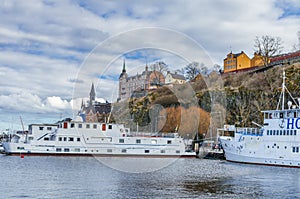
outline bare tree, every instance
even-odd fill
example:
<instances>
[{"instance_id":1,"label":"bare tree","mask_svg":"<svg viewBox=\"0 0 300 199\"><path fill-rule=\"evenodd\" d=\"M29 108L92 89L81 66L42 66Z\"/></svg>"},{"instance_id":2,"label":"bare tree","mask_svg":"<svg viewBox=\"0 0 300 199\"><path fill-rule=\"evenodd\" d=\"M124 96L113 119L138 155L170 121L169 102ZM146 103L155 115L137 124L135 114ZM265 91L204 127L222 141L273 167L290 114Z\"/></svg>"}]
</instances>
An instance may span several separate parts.
<instances>
[{"instance_id":1,"label":"bare tree","mask_svg":"<svg viewBox=\"0 0 300 199\"><path fill-rule=\"evenodd\" d=\"M163 75L167 75L166 74L168 70L168 65L166 64L162 61L160 61L156 62L157 63L151 65L150 68L152 71L156 71L162 73Z\"/></svg>"},{"instance_id":2,"label":"bare tree","mask_svg":"<svg viewBox=\"0 0 300 199\"><path fill-rule=\"evenodd\" d=\"M293 51L299 51L300 49L300 31L298 31L297 34L298 39L298 43L293 45Z\"/></svg>"},{"instance_id":3,"label":"bare tree","mask_svg":"<svg viewBox=\"0 0 300 199\"><path fill-rule=\"evenodd\" d=\"M189 63L184 69L185 69L185 74L187 79L190 80L194 79L197 75L201 73L201 69L198 62L191 62L193 63Z\"/></svg>"},{"instance_id":4,"label":"bare tree","mask_svg":"<svg viewBox=\"0 0 300 199\"><path fill-rule=\"evenodd\" d=\"M257 35L254 41L255 41L254 47L256 50L256 52L262 56L263 62L265 66L268 65L270 57L274 56L280 53L283 48L282 46L282 42L280 37L275 37L267 35L259 37Z\"/></svg>"},{"instance_id":5,"label":"bare tree","mask_svg":"<svg viewBox=\"0 0 300 199\"><path fill-rule=\"evenodd\" d=\"M155 81L151 83L154 84L158 87L162 85L163 82L161 82L162 77L165 76L168 70L168 65L163 62L164 61L158 61L160 62L156 62L156 63L151 65L150 68L153 72L153 73L155 76Z\"/></svg>"}]
</instances>

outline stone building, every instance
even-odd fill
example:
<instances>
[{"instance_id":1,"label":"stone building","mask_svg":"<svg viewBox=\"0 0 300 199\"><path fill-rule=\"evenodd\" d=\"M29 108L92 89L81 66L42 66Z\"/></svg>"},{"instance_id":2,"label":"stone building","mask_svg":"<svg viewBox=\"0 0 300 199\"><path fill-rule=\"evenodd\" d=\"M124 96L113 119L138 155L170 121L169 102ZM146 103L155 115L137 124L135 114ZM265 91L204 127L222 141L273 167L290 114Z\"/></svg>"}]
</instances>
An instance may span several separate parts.
<instances>
[{"instance_id":1,"label":"stone building","mask_svg":"<svg viewBox=\"0 0 300 199\"><path fill-rule=\"evenodd\" d=\"M164 75L161 72L157 71L153 71L149 70L147 65L146 64L145 69L141 74L137 74L133 76L129 76L126 71L125 60L123 63L123 68L119 78L119 92L118 101L121 101L129 99L131 97L136 97L145 96L150 90L154 90L163 85L164 85L165 81Z\"/></svg>"},{"instance_id":2,"label":"stone building","mask_svg":"<svg viewBox=\"0 0 300 199\"><path fill-rule=\"evenodd\" d=\"M88 122L99 122L103 119L100 118L104 115L104 117L111 112L111 102L110 104L107 100L105 103L97 101L96 100L96 95L95 91L94 84L92 84L90 94L89 99L90 100L85 103L84 103L83 99L82 102L80 113L84 116L84 120Z\"/></svg>"}]
</instances>

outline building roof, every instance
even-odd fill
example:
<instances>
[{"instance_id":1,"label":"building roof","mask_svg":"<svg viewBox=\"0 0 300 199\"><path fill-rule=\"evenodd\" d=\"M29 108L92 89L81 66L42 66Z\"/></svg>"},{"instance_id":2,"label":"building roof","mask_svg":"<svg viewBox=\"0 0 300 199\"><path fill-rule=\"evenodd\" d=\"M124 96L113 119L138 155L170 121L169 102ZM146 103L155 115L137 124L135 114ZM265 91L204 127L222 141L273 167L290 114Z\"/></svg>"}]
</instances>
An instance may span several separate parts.
<instances>
[{"instance_id":1,"label":"building roof","mask_svg":"<svg viewBox=\"0 0 300 199\"><path fill-rule=\"evenodd\" d=\"M172 78L176 79L185 80L185 77L182 75L175 73L169 73L172 77Z\"/></svg>"}]
</instances>

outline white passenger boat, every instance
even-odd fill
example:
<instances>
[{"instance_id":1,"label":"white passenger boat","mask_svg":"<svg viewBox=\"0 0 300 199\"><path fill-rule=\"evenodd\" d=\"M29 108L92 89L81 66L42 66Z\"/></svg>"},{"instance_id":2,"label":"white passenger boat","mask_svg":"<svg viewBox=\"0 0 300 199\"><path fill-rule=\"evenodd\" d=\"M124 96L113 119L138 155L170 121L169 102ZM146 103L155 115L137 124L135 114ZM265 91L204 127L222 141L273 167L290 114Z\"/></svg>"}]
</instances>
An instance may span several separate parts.
<instances>
[{"instance_id":1,"label":"white passenger boat","mask_svg":"<svg viewBox=\"0 0 300 199\"><path fill-rule=\"evenodd\" d=\"M233 126L225 126L223 130L227 133L220 136L220 140L225 153L226 160L234 162L245 163L280 166L295 167L300 167L300 106L299 108L300 100L299 98L297 103L292 97L293 102L289 101L287 110L285 107L285 74L283 74L282 93L276 110L268 110L262 111L264 118L263 125L256 125L260 128L236 128ZM281 110L279 106L281 103Z\"/></svg>"},{"instance_id":2,"label":"white passenger boat","mask_svg":"<svg viewBox=\"0 0 300 199\"><path fill-rule=\"evenodd\" d=\"M7 137L2 143L6 154L11 155L82 155L105 156L130 156L153 157L179 157L185 155L185 145L183 140L177 133L161 134L137 133L136 132L132 133L129 128L125 128L123 124L101 123L95 123L83 122L79 115L75 120L67 119L55 124L33 124L29 125L28 132L16 134Z\"/></svg>"}]
</instances>

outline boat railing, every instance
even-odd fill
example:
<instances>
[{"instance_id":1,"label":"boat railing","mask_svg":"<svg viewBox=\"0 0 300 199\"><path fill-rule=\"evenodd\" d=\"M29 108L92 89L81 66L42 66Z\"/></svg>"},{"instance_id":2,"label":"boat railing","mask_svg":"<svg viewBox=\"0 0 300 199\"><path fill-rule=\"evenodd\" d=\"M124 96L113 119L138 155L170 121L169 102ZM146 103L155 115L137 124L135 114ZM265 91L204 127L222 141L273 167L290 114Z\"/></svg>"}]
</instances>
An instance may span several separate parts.
<instances>
[{"instance_id":1,"label":"boat railing","mask_svg":"<svg viewBox=\"0 0 300 199\"><path fill-rule=\"evenodd\" d=\"M243 128L239 127L236 129L236 133L242 134L245 135L251 135L262 136L262 130L258 128Z\"/></svg>"}]
</instances>

